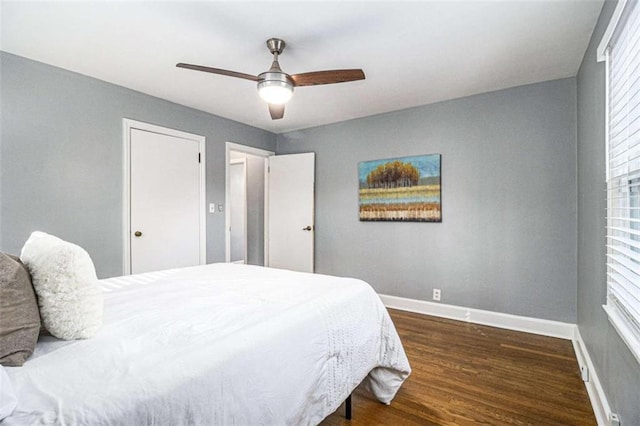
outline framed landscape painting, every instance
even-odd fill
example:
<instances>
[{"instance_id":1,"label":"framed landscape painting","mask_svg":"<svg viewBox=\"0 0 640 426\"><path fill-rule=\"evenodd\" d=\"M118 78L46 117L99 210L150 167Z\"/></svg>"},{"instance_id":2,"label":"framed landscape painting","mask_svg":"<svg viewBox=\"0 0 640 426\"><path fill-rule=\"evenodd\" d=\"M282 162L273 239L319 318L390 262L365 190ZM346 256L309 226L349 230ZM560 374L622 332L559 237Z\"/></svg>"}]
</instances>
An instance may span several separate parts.
<instances>
[{"instance_id":1,"label":"framed landscape painting","mask_svg":"<svg viewBox=\"0 0 640 426\"><path fill-rule=\"evenodd\" d=\"M424 155L359 162L359 217L361 221L401 221L424 222L441 222L441 154Z\"/></svg>"}]
</instances>

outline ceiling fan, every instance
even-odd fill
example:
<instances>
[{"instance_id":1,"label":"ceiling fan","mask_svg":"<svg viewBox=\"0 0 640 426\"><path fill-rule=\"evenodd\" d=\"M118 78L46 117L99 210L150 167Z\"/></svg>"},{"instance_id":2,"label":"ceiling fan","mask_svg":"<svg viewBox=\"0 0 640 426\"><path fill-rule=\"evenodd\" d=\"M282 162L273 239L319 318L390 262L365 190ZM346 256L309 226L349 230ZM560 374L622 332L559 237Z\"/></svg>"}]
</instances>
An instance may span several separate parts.
<instances>
[{"instance_id":1,"label":"ceiling fan","mask_svg":"<svg viewBox=\"0 0 640 426\"><path fill-rule=\"evenodd\" d=\"M278 57L283 51L286 45L282 39L272 38L266 42L268 48L273 55L273 61L270 69L256 76L248 74L221 69L184 63L178 63L176 67L245 79L257 82L258 91L262 99L268 103L270 115L273 120L281 119L284 115L284 105L292 96L294 87L340 83L366 79L362 69L352 69L317 71L291 75L284 73L279 66Z\"/></svg>"}]
</instances>

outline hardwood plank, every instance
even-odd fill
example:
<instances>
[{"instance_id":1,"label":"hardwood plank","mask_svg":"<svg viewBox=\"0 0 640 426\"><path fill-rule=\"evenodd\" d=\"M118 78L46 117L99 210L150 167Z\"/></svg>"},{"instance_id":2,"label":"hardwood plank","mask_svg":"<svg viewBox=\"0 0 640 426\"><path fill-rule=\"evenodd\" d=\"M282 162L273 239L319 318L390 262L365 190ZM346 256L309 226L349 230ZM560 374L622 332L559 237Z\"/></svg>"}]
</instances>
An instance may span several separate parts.
<instances>
[{"instance_id":1,"label":"hardwood plank","mask_svg":"<svg viewBox=\"0 0 640 426\"><path fill-rule=\"evenodd\" d=\"M413 371L389 406L380 403L360 386L354 393L352 398L353 416L352 421L345 420L343 406L322 422L322 426L347 425L464 425L487 424L514 425L596 425L594 414L581 376L571 341L394 310L389 311L403 343Z\"/></svg>"}]
</instances>

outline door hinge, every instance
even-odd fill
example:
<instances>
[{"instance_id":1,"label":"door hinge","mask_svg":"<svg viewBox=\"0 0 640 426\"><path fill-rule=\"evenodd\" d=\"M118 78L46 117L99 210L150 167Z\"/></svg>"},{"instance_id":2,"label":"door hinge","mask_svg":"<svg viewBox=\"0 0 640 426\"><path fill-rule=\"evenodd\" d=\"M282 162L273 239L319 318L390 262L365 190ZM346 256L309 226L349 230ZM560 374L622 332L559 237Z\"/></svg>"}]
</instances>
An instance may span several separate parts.
<instances>
[{"instance_id":1,"label":"door hinge","mask_svg":"<svg viewBox=\"0 0 640 426\"><path fill-rule=\"evenodd\" d=\"M201 153L198 153L198 163L201 163Z\"/></svg>"},{"instance_id":2,"label":"door hinge","mask_svg":"<svg viewBox=\"0 0 640 426\"><path fill-rule=\"evenodd\" d=\"M268 166L268 173L270 173L270 166Z\"/></svg>"}]
</instances>

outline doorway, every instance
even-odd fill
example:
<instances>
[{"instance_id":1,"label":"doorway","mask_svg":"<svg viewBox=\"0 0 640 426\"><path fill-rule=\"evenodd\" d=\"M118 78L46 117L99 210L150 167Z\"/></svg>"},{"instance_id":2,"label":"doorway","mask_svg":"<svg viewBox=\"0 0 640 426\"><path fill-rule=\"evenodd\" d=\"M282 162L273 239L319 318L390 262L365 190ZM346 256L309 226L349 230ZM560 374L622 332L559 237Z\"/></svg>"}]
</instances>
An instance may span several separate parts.
<instances>
[{"instance_id":1,"label":"doorway","mask_svg":"<svg viewBox=\"0 0 640 426\"><path fill-rule=\"evenodd\" d=\"M202 264L206 264L205 183L205 137L145 123L123 119L124 137L123 240L123 271L124 275Z\"/></svg>"},{"instance_id":2,"label":"doorway","mask_svg":"<svg viewBox=\"0 0 640 426\"><path fill-rule=\"evenodd\" d=\"M225 188L226 262L232 262L232 240L241 235L241 231L235 232L231 222L243 220L241 214L232 212L233 187L231 175L235 162L245 159L247 169L246 200L246 246L247 254L245 263L308 272L314 272L314 242L315 228L314 221L315 153L276 155L272 152L228 142L226 146Z\"/></svg>"},{"instance_id":3,"label":"doorway","mask_svg":"<svg viewBox=\"0 0 640 426\"><path fill-rule=\"evenodd\" d=\"M274 152L251 147L227 141L226 147L225 212L226 245L225 256L226 262L236 262L264 266L266 253L265 248L267 237L265 202L268 196L266 188L267 170L267 160ZM241 179L238 175L242 175L240 164L244 164L246 181L244 193L242 195L242 186L238 184ZM245 205L243 218L242 208L238 208L244 198ZM244 245L244 262L242 259L243 243Z\"/></svg>"},{"instance_id":4,"label":"doorway","mask_svg":"<svg viewBox=\"0 0 640 426\"><path fill-rule=\"evenodd\" d=\"M247 166L248 160L246 156L236 157L237 152L232 151L229 167L229 177L230 175L229 189L230 233L230 262L248 264L247 223L247 218L248 214L247 207L248 203L247 194Z\"/></svg>"}]
</instances>

